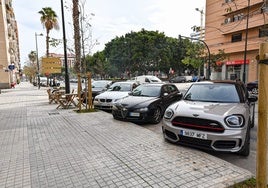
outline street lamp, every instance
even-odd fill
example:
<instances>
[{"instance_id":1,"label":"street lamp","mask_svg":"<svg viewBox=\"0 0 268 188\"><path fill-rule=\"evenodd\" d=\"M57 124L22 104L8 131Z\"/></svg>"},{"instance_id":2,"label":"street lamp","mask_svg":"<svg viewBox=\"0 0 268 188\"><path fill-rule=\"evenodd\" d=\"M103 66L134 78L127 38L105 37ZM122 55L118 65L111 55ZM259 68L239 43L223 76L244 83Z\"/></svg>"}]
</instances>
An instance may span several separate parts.
<instances>
[{"instance_id":1,"label":"street lamp","mask_svg":"<svg viewBox=\"0 0 268 188\"><path fill-rule=\"evenodd\" d=\"M64 53L64 57L65 73L65 91L66 93L70 93L70 89L69 74L68 69L67 54L66 40L65 27L64 12L63 0L61 0L61 8L62 20L63 36Z\"/></svg>"},{"instance_id":2,"label":"street lamp","mask_svg":"<svg viewBox=\"0 0 268 188\"><path fill-rule=\"evenodd\" d=\"M200 28L200 33L199 37L202 41L203 37L203 28L204 30L203 23L203 19L204 13L203 9L200 10L199 8L195 8L196 11L200 12L201 18L200 22L201 20L200 25L201 23Z\"/></svg>"},{"instance_id":3,"label":"street lamp","mask_svg":"<svg viewBox=\"0 0 268 188\"><path fill-rule=\"evenodd\" d=\"M250 0L248 0L247 14L246 23L245 43L244 57L243 72L243 82L246 83L246 66L247 50L248 34L249 17L250 7Z\"/></svg>"},{"instance_id":4,"label":"street lamp","mask_svg":"<svg viewBox=\"0 0 268 188\"><path fill-rule=\"evenodd\" d=\"M37 82L38 86L38 89L40 89L40 68L39 64L38 49L37 36L43 36L43 34L41 33L39 34L35 33L35 37L36 47L36 54L37 68L38 80L38 84Z\"/></svg>"},{"instance_id":5,"label":"street lamp","mask_svg":"<svg viewBox=\"0 0 268 188\"><path fill-rule=\"evenodd\" d=\"M179 35L179 41L182 37L185 38L192 40L196 40L201 42L206 46L208 53L208 60L207 75L206 77L209 81L210 79L210 73L211 73L210 69L211 59L211 55L210 50L206 42L203 40L190 37Z\"/></svg>"}]
</instances>

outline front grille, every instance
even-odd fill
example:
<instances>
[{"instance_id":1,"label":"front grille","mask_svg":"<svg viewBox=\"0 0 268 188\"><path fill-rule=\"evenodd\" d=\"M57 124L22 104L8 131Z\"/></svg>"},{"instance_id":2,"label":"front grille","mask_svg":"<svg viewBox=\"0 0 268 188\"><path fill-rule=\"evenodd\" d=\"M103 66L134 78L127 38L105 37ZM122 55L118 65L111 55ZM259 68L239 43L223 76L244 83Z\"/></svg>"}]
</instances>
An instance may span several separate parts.
<instances>
[{"instance_id":1,"label":"front grille","mask_svg":"<svg viewBox=\"0 0 268 188\"><path fill-rule=\"evenodd\" d=\"M176 127L179 127L191 129L204 131L211 132L215 132L220 133L224 132L224 127L219 122L211 120L198 118L186 117L185 117L178 116L174 118L172 122L172 125Z\"/></svg>"},{"instance_id":2,"label":"front grille","mask_svg":"<svg viewBox=\"0 0 268 188\"><path fill-rule=\"evenodd\" d=\"M227 141L221 140L223 141L217 141L212 145L216 148L221 149L231 149L235 147L236 146L236 142L234 141Z\"/></svg>"},{"instance_id":3,"label":"front grille","mask_svg":"<svg viewBox=\"0 0 268 188\"><path fill-rule=\"evenodd\" d=\"M185 144L190 146L206 149L211 149L211 140L205 140L196 138L188 137L180 135L178 135L179 137L179 143Z\"/></svg>"},{"instance_id":4,"label":"front grille","mask_svg":"<svg viewBox=\"0 0 268 188\"><path fill-rule=\"evenodd\" d=\"M172 132L168 130L164 130L166 136L174 140L178 139L177 138L177 136Z\"/></svg>"},{"instance_id":5,"label":"front grille","mask_svg":"<svg viewBox=\"0 0 268 188\"><path fill-rule=\"evenodd\" d=\"M112 99L99 99L99 101L104 103L104 102L108 103L112 102Z\"/></svg>"}]
</instances>

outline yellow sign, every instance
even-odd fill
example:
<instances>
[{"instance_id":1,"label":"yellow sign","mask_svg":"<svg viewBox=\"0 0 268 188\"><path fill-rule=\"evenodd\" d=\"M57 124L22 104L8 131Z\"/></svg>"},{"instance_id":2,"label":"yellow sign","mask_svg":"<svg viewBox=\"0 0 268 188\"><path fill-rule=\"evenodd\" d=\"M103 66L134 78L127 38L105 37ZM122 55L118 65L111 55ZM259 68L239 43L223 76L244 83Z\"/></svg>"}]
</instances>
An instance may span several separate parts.
<instances>
[{"instance_id":1,"label":"yellow sign","mask_svg":"<svg viewBox=\"0 0 268 188\"><path fill-rule=\"evenodd\" d=\"M42 73L45 74L57 73L61 73L61 62L60 58L50 57L48 58L42 58Z\"/></svg>"}]
</instances>

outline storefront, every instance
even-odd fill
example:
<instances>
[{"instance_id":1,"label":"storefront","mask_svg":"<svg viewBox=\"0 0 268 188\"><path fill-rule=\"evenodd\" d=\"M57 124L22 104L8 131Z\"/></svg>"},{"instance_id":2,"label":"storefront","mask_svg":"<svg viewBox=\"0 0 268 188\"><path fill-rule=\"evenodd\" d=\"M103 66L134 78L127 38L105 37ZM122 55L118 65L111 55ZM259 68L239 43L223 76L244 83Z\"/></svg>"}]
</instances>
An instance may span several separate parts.
<instances>
[{"instance_id":1,"label":"storefront","mask_svg":"<svg viewBox=\"0 0 268 188\"><path fill-rule=\"evenodd\" d=\"M244 64L244 60L236 60L232 61L229 61L225 62L226 70L226 79L234 80L237 79L243 80ZM246 68L245 70L247 74L248 70L248 68L249 60L246 60Z\"/></svg>"}]
</instances>

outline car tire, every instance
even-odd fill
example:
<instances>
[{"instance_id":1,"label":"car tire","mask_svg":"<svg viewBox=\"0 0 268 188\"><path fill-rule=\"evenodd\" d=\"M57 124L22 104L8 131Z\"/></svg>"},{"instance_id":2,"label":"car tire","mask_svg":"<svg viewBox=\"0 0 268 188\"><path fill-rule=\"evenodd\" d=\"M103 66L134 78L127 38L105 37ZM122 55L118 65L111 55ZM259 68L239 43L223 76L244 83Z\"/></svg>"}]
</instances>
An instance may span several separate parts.
<instances>
[{"instance_id":1,"label":"car tire","mask_svg":"<svg viewBox=\"0 0 268 188\"><path fill-rule=\"evenodd\" d=\"M248 155L249 157L250 151L250 129L248 129L245 142L244 145L238 153L239 155L247 157Z\"/></svg>"},{"instance_id":2,"label":"car tire","mask_svg":"<svg viewBox=\"0 0 268 188\"><path fill-rule=\"evenodd\" d=\"M152 118L152 123L155 124L159 123L160 122L162 117L161 109L162 108L158 107L154 110Z\"/></svg>"}]
</instances>

